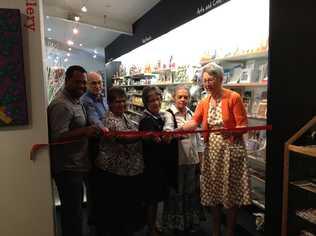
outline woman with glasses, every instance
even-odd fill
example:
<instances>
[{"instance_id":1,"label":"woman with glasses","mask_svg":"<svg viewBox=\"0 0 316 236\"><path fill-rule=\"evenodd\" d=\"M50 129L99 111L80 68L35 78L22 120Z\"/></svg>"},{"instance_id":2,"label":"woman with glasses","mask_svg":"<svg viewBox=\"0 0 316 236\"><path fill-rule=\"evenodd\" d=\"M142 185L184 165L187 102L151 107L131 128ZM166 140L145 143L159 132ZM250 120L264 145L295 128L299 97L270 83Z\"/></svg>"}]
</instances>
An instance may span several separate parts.
<instances>
[{"instance_id":1,"label":"woman with glasses","mask_svg":"<svg viewBox=\"0 0 316 236\"><path fill-rule=\"evenodd\" d=\"M223 207L227 209L227 236L233 236L235 227L238 208L251 203L251 198L250 181L247 164L247 155L243 138L242 133L238 132L214 132L210 133L204 133L204 139L206 147L201 174L201 204L212 208L212 228L213 236L220 236L220 228L221 210ZM240 95L237 93L222 87L223 77L223 68L214 63L210 63L203 68L202 74L203 84L209 95L200 101L196 109L192 120L187 122L182 128L184 130L196 129L198 125L202 124L203 129L234 128L243 127L247 126L247 115Z\"/></svg>"},{"instance_id":2,"label":"woman with glasses","mask_svg":"<svg viewBox=\"0 0 316 236\"><path fill-rule=\"evenodd\" d=\"M154 136L143 139L143 155L145 167L144 170L144 194L146 205L146 212L147 224L149 228L149 236L155 236L159 235L155 226L157 213L158 203L165 200L168 195L169 187L175 187L176 183L177 169L177 147L172 140L170 144L161 136ZM140 121L139 126L139 131L162 131L164 126L165 121L164 114L160 112L162 97L162 93L158 87L149 86L143 89L142 99L145 107L144 115Z\"/></svg>"}]
</instances>

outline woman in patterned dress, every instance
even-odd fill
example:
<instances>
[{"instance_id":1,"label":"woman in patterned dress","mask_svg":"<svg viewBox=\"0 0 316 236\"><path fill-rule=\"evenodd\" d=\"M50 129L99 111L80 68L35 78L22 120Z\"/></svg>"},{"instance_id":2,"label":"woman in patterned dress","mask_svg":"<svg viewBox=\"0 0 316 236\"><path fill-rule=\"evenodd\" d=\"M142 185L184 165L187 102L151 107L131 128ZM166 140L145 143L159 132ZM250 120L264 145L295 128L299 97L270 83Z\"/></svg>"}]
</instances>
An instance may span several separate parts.
<instances>
[{"instance_id":1,"label":"woman in patterned dress","mask_svg":"<svg viewBox=\"0 0 316 236\"><path fill-rule=\"evenodd\" d=\"M96 227L98 236L130 236L142 226L143 215L142 204L142 184L143 164L141 140L128 137L102 137L98 155L95 161L96 168L97 168L94 180L95 181L96 201ZM111 131L126 131L137 130L137 126L130 121L124 113L126 108L126 95L123 89L114 87L109 90L108 97L108 101L110 110L105 114L104 125Z\"/></svg>"},{"instance_id":2,"label":"woman in patterned dress","mask_svg":"<svg viewBox=\"0 0 316 236\"><path fill-rule=\"evenodd\" d=\"M227 236L233 236L235 227L238 207L251 204L251 198L250 179L247 164L247 156L244 141L241 133L223 132L219 133L204 133L204 140L206 144L205 154L201 176L201 203L205 206L210 206L212 209L212 228L213 236L220 236L220 223L221 207L227 208ZM230 128L243 127L247 126L247 115L240 95L237 93L222 87L223 75L223 68L213 62L204 67L202 74L204 87L208 91L209 95L199 102L192 120L186 123L181 129L186 130L195 129L198 125L202 124L203 129Z\"/></svg>"}]
</instances>

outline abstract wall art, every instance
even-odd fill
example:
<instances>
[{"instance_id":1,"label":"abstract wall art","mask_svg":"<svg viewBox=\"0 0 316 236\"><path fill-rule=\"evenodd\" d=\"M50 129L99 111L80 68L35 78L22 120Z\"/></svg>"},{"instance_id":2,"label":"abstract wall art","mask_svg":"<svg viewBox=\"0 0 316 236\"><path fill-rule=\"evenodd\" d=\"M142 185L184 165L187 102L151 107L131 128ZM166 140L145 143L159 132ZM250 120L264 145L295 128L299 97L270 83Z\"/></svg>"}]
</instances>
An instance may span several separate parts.
<instances>
[{"instance_id":1,"label":"abstract wall art","mask_svg":"<svg viewBox=\"0 0 316 236\"><path fill-rule=\"evenodd\" d=\"M24 125L28 123L25 82L23 58L23 49L21 27L21 22L20 11L15 9L0 9L0 127L3 126Z\"/></svg>"}]
</instances>

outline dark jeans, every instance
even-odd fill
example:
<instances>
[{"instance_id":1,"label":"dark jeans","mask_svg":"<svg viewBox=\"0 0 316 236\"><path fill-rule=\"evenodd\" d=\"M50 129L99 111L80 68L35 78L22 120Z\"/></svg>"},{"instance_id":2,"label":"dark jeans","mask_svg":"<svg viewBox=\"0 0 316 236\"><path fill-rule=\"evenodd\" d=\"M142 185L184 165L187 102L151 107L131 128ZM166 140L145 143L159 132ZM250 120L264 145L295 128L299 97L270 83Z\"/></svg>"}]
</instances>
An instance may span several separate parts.
<instances>
[{"instance_id":1,"label":"dark jeans","mask_svg":"<svg viewBox=\"0 0 316 236\"><path fill-rule=\"evenodd\" d=\"M83 236L83 211L82 207L83 195L83 184L87 182L87 173L83 172L71 172L65 171L54 176L55 181L58 191L61 203L61 218L62 236Z\"/></svg>"}]
</instances>

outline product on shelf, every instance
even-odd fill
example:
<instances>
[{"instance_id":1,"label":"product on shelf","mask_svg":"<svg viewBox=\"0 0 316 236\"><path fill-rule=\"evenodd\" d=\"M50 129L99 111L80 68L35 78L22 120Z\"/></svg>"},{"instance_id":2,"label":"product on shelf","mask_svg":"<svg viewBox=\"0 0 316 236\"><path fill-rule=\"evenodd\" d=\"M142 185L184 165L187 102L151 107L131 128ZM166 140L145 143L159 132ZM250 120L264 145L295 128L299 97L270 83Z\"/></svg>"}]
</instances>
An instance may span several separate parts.
<instances>
[{"instance_id":1,"label":"product on shelf","mask_svg":"<svg viewBox=\"0 0 316 236\"><path fill-rule=\"evenodd\" d=\"M296 211L296 214L300 217L314 224L315 224L315 229L316 227L316 209L314 208L309 208L311 209L307 209Z\"/></svg>"},{"instance_id":2,"label":"product on shelf","mask_svg":"<svg viewBox=\"0 0 316 236\"><path fill-rule=\"evenodd\" d=\"M63 85L64 82L65 70L64 68L60 68L54 67L53 68L49 67L47 68L48 80L48 101L50 102Z\"/></svg>"}]
</instances>

